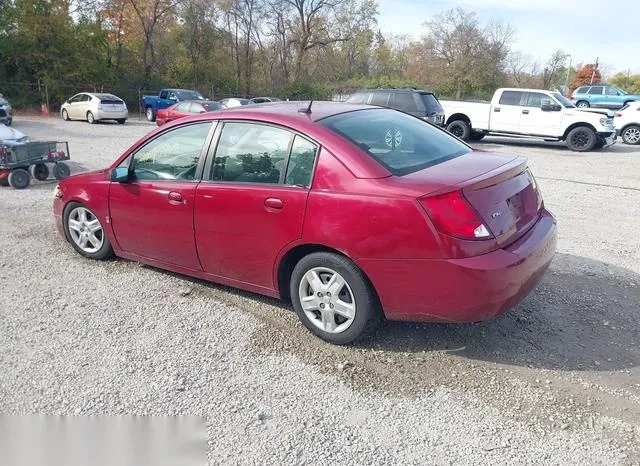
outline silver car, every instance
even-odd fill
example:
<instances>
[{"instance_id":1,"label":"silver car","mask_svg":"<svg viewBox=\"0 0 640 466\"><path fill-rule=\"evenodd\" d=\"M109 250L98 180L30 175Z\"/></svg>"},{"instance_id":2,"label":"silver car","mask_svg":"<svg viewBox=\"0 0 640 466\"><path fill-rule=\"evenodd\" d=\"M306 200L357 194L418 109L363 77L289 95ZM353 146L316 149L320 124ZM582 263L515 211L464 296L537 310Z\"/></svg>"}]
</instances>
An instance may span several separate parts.
<instances>
[{"instance_id":1,"label":"silver car","mask_svg":"<svg viewBox=\"0 0 640 466\"><path fill-rule=\"evenodd\" d=\"M102 120L115 120L120 124L124 124L128 117L128 110L125 102L120 98L112 94L104 93L89 93L85 92L74 95L63 104L61 108L61 116L65 121L74 120L85 120L92 124Z\"/></svg>"},{"instance_id":2,"label":"silver car","mask_svg":"<svg viewBox=\"0 0 640 466\"><path fill-rule=\"evenodd\" d=\"M0 94L0 123L9 126L12 124L12 108L10 104L2 94Z\"/></svg>"}]
</instances>

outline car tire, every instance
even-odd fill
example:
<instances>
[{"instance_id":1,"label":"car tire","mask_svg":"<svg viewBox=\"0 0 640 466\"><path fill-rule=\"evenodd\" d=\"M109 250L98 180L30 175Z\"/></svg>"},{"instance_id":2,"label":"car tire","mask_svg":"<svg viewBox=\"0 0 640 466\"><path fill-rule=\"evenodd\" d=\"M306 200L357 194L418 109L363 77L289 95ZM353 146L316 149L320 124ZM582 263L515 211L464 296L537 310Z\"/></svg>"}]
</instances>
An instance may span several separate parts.
<instances>
[{"instance_id":1,"label":"car tire","mask_svg":"<svg viewBox=\"0 0 640 466\"><path fill-rule=\"evenodd\" d=\"M66 178L70 176L71 172L69 167L66 163L62 162L59 162L54 165L53 169L53 173L54 177L58 180L61 180Z\"/></svg>"},{"instance_id":2,"label":"car tire","mask_svg":"<svg viewBox=\"0 0 640 466\"><path fill-rule=\"evenodd\" d=\"M454 120L448 124L446 128L448 132L452 134L460 139L464 141L468 141L470 137L472 131L469 123L463 120Z\"/></svg>"},{"instance_id":3,"label":"car tire","mask_svg":"<svg viewBox=\"0 0 640 466\"><path fill-rule=\"evenodd\" d=\"M8 184L15 189L23 189L29 186L31 179L29 172L25 169L21 168L17 168L12 170L9 174L8 179Z\"/></svg>"},{"instance_id":4,"label":"car tire","mask_svg":"<svg viewBox=\"0 0 640 466\"><path fill-rule=\"evenodd\" d=\"M593 150L598 141L598 137L596 133L592 128L585 126L579 126L572 129L568 134L566 140L567 145L570 150L578 152L584 152Z\"/></svg>"},{"instance_id":5,"label":"car tire","mask_svg":"<svg viewBox=\"0 0 640 466\"><path fill-rule=\"evenodd\" d=\"M632 145L640 145L640 125L632 125L625 128L621 133L621 137L624 143Z\"/></svg>"},{"instance_id":6,"label":"car tire","mask_svg":"<svg viewBox=\"0 0 640 466\"><path fill-rule=\"evenodd\" d=\"M118 124L123 125L126 123L126 119L118 119L117 122Z\"/></svg>"},{"instance_id":7,"label":"car tire","mask_svg":"<svg viewBox=\"0 0 640 466\"><path fill-rule=\"evenodd\" d=\"M485 137L485 133L478 132L476 131L472 131L469 137L469 140L472 141L479 141L483 139Z\"/></svg>"},{"instance_id":8,"label":"car tire","mask_svg":"<svg viewBox=\"0 0 640 466\"><path fill-rule=\"evenodd\" d=\"M63 226L65 237L71 244L76 251L83 256L92 259L101 260L110 258L114 256L114 252L108 237L102 225L93 211L84 205L76 202L70 202L65 207L63 211ZM86 219L91 222L95 219L100 227L100 238L102 242L98 248L94 251L81 246L83 240L77 241L84 233L70 228L70 218L75 215L79 211L84 211L86 215ZM94 230L93 235L97 236ZM84 225L82 228L86 228Z\"/></svg>"},{"instance_id":9,"label":"car tire","mask_svg":"<svg viewBox=\"0 0 640 466\"><path fill-rule=\"evenodd\" d=\"M32 166L32 174L35 179L39 181L45 181L48 179L49 175L49 169L46 164L40 163Z\"/></svg>"},{"instance_id":10,"label":"car tire","mask_svg":"<svg viewBox=\"0 0 640 466\"><path fill-rule=\"evenodd\" d=\"M339 345L348 344L371 334L381 320L382 313L378 298L372 286L361 270L348 258L334 253L324 252L316 252L303 257L295 266L290 280L290 295L298 317L311 333L328 342ZM318 277L311 281L309 277ZM332 281L335 275L336 281Z\"/></svg>"},{"instance_id":11,"label":"car tire","mask_svg":"<svg viewBox=\"0 0 640 466\"><path fill-rule=\"evenodd\" d=\"M154 112L152 107L146 107L145 113L146 117L149 122L155 122L156 118L155 112Z\"/></svg>"},{"instance_id":12,"label":"car tire","mask_svg":"<svg viewBox=\"0 0 640 466\"><path fill-rule=\"evenodd\" d=\"M66 109L63 109L61 112L61 116L64 121L70 121L70 119L68 113Z\"/></svg>"},{"instance_id":13,"label":"car tire","mask_svg":"<svg viewBox=\"0 0 640 466\"><path fill-rule=\"evenodd\" d=\"M581 100L576 103L576 107L579 108L588 108L590 107L590 103L587 101Z\"/></svg>"},{"instance_id":14,"label":"car tire","mask_svg":"<svg viewBox=\"0 0 640 466\"><path fill-rule=\"evenodd\" d=\"M94 124L97 122L92 112L90 111L88 111L86 115L86 119L88 123L93 124Z\"/></svg>"}]
</instances>

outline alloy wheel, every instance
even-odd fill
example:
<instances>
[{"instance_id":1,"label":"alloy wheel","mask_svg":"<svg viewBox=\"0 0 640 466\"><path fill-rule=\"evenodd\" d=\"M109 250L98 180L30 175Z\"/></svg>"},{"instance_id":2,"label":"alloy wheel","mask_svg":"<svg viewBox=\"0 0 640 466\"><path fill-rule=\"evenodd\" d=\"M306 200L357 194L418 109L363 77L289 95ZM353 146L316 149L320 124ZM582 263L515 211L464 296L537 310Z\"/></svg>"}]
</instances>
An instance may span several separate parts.
<instances>
[{"instance_id":1,"label":"alloy wheel","mask_svg":"<svg viewBox=\"0 0 640 466\"><path fill-rule=\"evenodd\" d=\"M307 271L300 282L298 289L301 307L308 318L316 327L325 332L334 334L343 332L349 328L353 322L356 315L356 303L353 291L342 275L334 270L324 267L316 267Z\"/></svg>"},{"instance_id":2,"label":"alloy wheel","mask_svg":"<svg viewBox=\"0 0 640 466\"><path fill-rule=\"evenodd\" d=\"M92 212L84 207L79 206L73 209L70 213L68 219L68 230L72 240L82 251L90 254L99 251L104 242L104 232L102 226L99 221Z\"/></svg>"},{"instance_id":3,"label":"alloy wheel","mask_svg":"<svg viewBox=\"0 0 640 466\"><path fill-rule=\"evenodd\" d=\"M623 141L629 144L637 144L640 140L640 128L635 127L631 127L631 128L626 129L623 134Z\"/></svg>"}]
</instances>

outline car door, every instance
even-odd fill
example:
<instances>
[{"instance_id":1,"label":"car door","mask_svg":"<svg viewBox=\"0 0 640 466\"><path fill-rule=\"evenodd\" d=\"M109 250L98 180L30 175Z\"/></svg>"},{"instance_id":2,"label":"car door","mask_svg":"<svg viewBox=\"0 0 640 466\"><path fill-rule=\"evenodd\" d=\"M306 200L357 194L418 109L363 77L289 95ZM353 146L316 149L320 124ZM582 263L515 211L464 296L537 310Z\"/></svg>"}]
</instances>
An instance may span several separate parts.
<instances>
[{"instance_id":1,"label":"car door","mask_svg":"<svg viewBox=\"0 0 640 466\"><path fill-rule=\"evenodd\" d=\"M75 119L80 118L81 112L81 101L84 94L78 94L69 99L69 105L67 109L68 114L70 118Z\"/></svg>"},{"instance_id":2,"label":"car door","mask_svg":"<svg viewBox=\"0 0 640 466\"><path fill-rule=\"evenodd\" d=\"M524 107L520 104L525 94L521 91L503 91L497 105L492 105L490 117L490 131L509 133L518 133L520 130L520 120Z\"/></svg>"},{"instance_id":3,"label":"car door","mask_svg":"<svg viewBox=\"0 0 640 466\"><path fill-rule=\"evenodd\" d=\"M285 246L301 237L307 199L318 147L313 142L284 128L253 122L236 121L224 123L221 128L214 159L205 170L209 179L199 184L196 192L195 219L196 244L203 269L210 274L271 290L275 287L273 273L276 257Z\"/></svg>"},{"instance_id":4,"label":"car door","mask_svg":"<svg viewBox=\"0 0 640 466\"><path fill-rule=\"evenodd\" d=\"M184 102L177 105L171 110L169 116L168 114L169 121L190 115L191 103L187 102Z\"/></svg>"},{"instance_id":5,"label":"car door","mask_svg":"<svg viewBox=\"0 0 640 466\"><path fill-rule=\"evenodd\" d=\"M542 111L543 105L552 106L559 106L559 103L546 94L538 92L525 92L522 100L523 106L520 119L519 132L523 134L541 136L558 137L562 131L560 131L563 115L562 111Z\"/></svg>"},{"instance_id":6,"label":"car door","mask_svg":"<svg viewBox=\"0 0 640 466\"><path fill-rule=\"evenodd\" d=\"M592 86L587 93L587 98L589 102L591 107L603 107L603 86Z\"/></svg>"},{"instance_id":7,"label":"car door","mask_svg":"<svg viewBox=\"0 0 640 466\"><path fill-rule=\"evenodd\" d=\"M609 109L618 109L622 107L624 103L624 97L616 88L611 86L606 86L608 87L604 87L604 93L602 98L603 106Z\"/></svg>"},{"instance_id":8,"label":"car door","mask_svg":"<svg viewBox=\"0 0 640 466\"><path fill-rule=\"evenodd\" d=\"M213 123L209 121L188 124L176 127L159 134L136 151L119 166L128 166L130 179L124 183L111 182L109 197L111 223L119 246L125 252L164 263L201 271L194 239L193 216L195 194L203 155L206 151L212 134Z\"/></svg>"}]
</instances>

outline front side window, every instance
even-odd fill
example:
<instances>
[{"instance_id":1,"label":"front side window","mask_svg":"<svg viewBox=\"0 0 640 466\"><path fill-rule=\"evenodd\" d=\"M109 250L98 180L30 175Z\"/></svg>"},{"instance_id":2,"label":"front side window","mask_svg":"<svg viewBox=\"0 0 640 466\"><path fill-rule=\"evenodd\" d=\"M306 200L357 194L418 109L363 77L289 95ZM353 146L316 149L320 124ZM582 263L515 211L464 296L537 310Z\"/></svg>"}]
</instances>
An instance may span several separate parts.
<instances>
[{"instance_id":1,"label":"front side window","mask_svg":"<svg viewBox=\"0 0 640 466\"><path fill-rule=\"evenodd\" d=\"M317 150L317 146L303 137L296 135L292 145L285 178L285 184L289 185L310 186Z\"/></svg>"},{"instance_id":2,"label":"front side window","mask_svg":"<svg viewBox=\"0 0 640 466\"><path fill-rule=\"evenodd\" d=\"M601 86L592 86L588 92L589 95L601 95L603 92L603 87Z\"/></svg>"},{"instance_id":3,"label":"front side window","mask_svg":"<svg viewBox=\"0 0 640 466\"><path fill-rule=\"evenodd\" d=\"M471 152L469 147L454 137L426 122L406 114L390 109L367 109L338 114L318 120L318 122L333 131L360 148L395 175L401 176L421 170Z\"/></svg>"},{"instance_id":4,"label":"front side window","mask_svg":"<svg viewBox=\"0 0 640 466\"><path fill-rule=\"evenodd\" d=\"M73 103L80 102L82 97L82 94L78 94L69 99L69 103Z\"/></svg>"},{"instance_id":5,"label":"front side window","mask_svg":"<svg viewBox=\"0 0 640 466\"><path fill-rule=\"evenodd\" d=\"M520 104L523 92L521 91L504 91L500 97L499 104L506 105L519 106Z\"/></svg>"},{"instance_id":6,"label":"front side window","mask_svg":"<svg viewBox=\"0 0 640 466\"><path fill-rule=\"evenodd\" d=\"M129 167L133 179L140 180L193 180L203 147L212 125L211 121L177 127L162 134L145 145L134 154Z\"/></svg>"},{"instance_id":7,"label":"front side window","mask_svg":"<svg viewBox=\"0 0 640 466\"><path fill-rule=\"evenodd\" d=\"M618 95L618 91L616 88L612 87L606 87L605 90L605 94L608 95L612 96L616 96Z\"/></svg>"},{"instance_id":8,"label":"front side window","mask_svg":"<svg viewBox=\"0 0 640 466\"><path fill-rule=\"evenodd\" d=\"M285 169L290 145L293 134L286 130L267 125L244 122L229 122L224 124L216 150L211 179L218 181L236 182L267 183L278 184Z\"/></svg>"},{"instance_id":9,"label":"front side window","mask_svg":"<svg viewBox=\"0 0 640 466\"><path fill-rule=\"evenodd\" d=\"M557 105L555 101L550 97L546 94L533 92L528 92L526 98L525 106L532 107L540 108L544 105Z\"/></svg>"}]
</instances>

